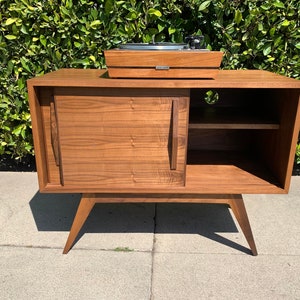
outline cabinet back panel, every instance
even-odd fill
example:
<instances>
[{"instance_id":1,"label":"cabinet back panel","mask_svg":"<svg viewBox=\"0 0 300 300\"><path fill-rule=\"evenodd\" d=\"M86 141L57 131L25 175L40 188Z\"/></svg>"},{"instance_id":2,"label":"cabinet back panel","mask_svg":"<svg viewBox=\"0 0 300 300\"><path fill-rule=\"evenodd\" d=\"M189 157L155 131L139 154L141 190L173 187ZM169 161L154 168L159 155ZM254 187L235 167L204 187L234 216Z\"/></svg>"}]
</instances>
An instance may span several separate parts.
<instances>
[{"instance_id":1,"label":"cabinet back panel","mask_svg":"<svg viewBox=\"0 0 300 300\"><path fill-rule=\"evenodd\" d=\"M210 150L227 151L231 150L248 151L253 147L255 138L255 131L251 130L225 130L203 129L199 130L197 129L193 130L189 130L188 139L188 150Z\"/></svg>"}]
</instances>

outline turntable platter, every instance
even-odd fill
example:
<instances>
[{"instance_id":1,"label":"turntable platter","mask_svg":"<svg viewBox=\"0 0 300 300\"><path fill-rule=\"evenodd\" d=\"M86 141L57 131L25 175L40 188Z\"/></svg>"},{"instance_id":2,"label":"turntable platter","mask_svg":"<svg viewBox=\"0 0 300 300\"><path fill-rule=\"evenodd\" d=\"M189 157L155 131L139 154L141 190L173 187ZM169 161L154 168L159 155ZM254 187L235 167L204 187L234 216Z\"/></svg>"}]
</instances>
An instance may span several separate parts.
<instances>
[{"instance_id":1,"label":"turntable platter","mask_svg":"<svg viewBox=\"0 0 300 300\"><path fill-rule=\"evenodd\" d=\"M188 49L188 45L184 43L171 43L163 42L159 42L157 43L130 43L119 45L119 49L130 50L179 50Z\"/></svg>"}]
</instances>

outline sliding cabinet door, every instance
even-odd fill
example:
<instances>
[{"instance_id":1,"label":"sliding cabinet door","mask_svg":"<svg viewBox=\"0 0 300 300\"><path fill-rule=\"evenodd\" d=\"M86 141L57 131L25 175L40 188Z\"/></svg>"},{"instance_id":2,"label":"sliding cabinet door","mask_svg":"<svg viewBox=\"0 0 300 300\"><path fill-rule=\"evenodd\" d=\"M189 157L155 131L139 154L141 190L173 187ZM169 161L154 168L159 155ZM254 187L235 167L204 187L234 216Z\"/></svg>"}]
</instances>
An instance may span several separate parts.
<instances>
[{"instance_id":1,"label":"sliding cabinet door","mask_svg":"<svg viewBox=\"0 0 300 300\"><path fill-rule=\"evenodd\" d=\"M114 188L118 189L178 186L185 186L185 173L187 138L188 112L189 99L188 90L146 89L118 89L96 88L56 88L54 98L53 109L55 116L57 138L53 148L56 155L61 175L61 184L67 187L80 187L94 190L99 189Z\"/></svg>"}]
</instances>

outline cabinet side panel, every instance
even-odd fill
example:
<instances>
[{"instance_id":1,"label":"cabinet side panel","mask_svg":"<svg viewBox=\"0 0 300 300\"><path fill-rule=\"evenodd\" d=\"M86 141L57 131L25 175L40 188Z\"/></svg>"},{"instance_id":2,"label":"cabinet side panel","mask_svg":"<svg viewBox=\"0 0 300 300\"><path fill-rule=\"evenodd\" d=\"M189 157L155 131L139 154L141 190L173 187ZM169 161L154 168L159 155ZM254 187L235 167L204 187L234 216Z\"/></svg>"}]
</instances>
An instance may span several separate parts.
<instances>
[{"instance_id":1,"label":"cabinet side panel","mask_svg":"<svg viewBox=\"0 0 300 300\"><path fill-rule=\"evenodd\" d=\"M298 137L300 126L300 98L299 96L300 90L284 90L284 97L280 98L281 110L281 116L280 137L278 143L279 157L284 159L278 159L280 163L278 167L283 184L286 191L288 191L290 186L290 182L293 168L293 164L295 159L295 153Z\"/></svg>"},{"instance_id":2,"label":"cabinet side panel","mask_svg":"<svg viewBox=\"0 0 300 300\"><path fill-rule=\"evenodd\" d=\"M295 155L296 146L299 130L300 117L299 96L299 90L281 89L271 89L268 96L272 100L270 109L272 109L278 116L280 126L278 130L261 132L259 140L260 148L264 159L278 180L282 188L288 193Z\"/></svg>"},{"instance_id":3,"label":"cabinet side panel","mask_svg":"<svg viewBox=\"0 0 300 300\"><path fill-rule=\"evenodd\" d=\"M43 122L42 112L40 103L38 95L39 95L39 90L30 83L28 83L28 91L30 110L31 116L32 130L36 163L40 190L43 190L48 182L48 178L46 158L46 152L44 139Z\"/></svg>"}]
</instances>

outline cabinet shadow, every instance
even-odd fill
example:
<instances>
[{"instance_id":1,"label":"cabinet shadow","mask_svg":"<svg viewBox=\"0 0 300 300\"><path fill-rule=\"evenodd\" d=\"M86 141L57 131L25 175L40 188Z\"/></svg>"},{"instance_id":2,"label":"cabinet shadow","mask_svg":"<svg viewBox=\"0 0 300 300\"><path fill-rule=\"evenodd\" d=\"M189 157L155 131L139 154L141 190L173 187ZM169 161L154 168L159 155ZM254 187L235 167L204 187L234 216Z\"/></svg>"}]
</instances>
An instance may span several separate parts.
<instances>
[{"instance_id":1,"label":"cabinet shadow","mask_svg":"<svg viewBox=\"0 0 300 300\"><path fill-rule=\"evenodd\" d=\"M227 205L217 204L173 203L102 203L104 204L97 203L91 212L75 241L75 245L85 233L142 233L175 234L198 234L209 239L238 250L248 254L252 253L249 249L230 240L217 233L233 233L238 232L237 228ZM35 223L37 227L38 231L70 231L80 200L81 194L42 194L37 192L30 202L30 206Z\"/></svg>"}]
</instances>

